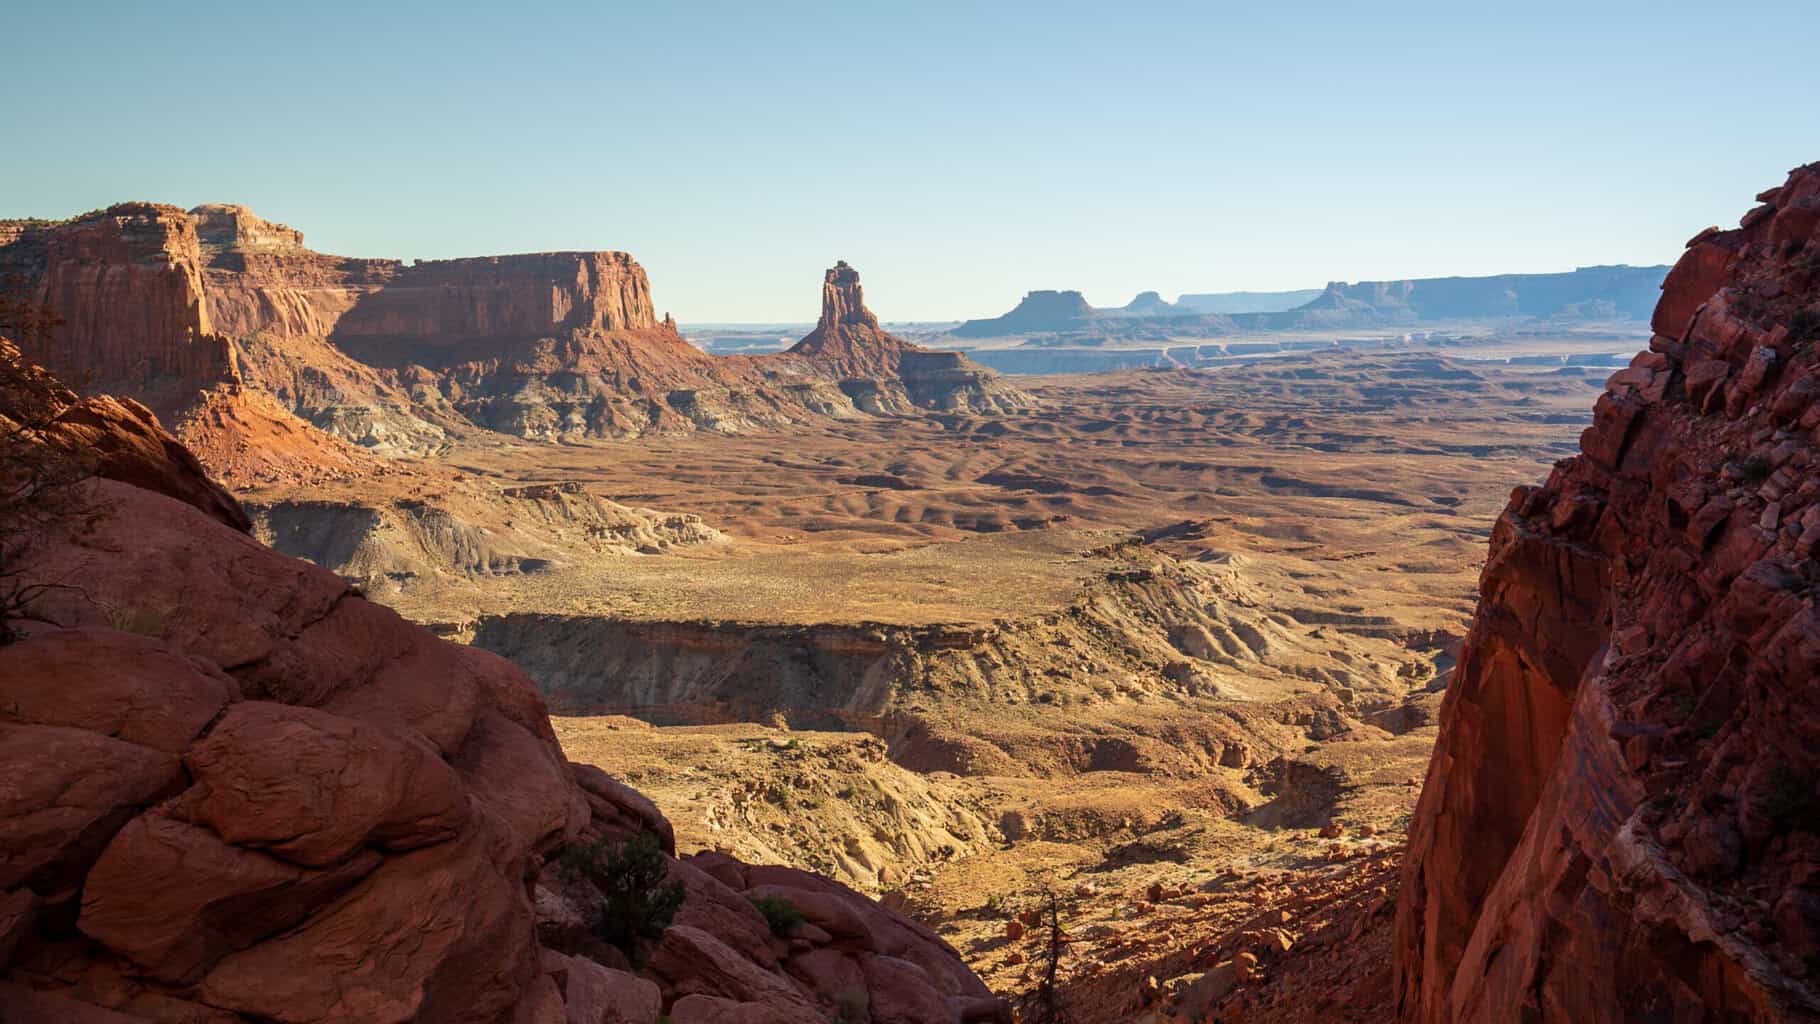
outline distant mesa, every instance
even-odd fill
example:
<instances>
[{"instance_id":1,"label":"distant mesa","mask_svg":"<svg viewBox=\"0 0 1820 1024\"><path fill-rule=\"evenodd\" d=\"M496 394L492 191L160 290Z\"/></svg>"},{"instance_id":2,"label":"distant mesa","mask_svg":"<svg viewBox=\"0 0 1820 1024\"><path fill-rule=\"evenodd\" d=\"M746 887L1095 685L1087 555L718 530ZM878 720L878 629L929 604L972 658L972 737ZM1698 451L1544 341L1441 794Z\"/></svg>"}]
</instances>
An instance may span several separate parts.
<instances>
[{"instance_id":1,"label":"distant mesa","mask_svg":"<svg viewBox=\"0 0 1820 1024\"><path fill-rule=\"evenodd\" d=\"M1197 313L1222 315L1248 313L1284 312L1305 304L1320 296L1323 289L1317 288L1275 292L1242 291L1219 293L1186 293L1178 297L1176 307Z\"/></svg>"},{"instance_id":2,"label":"distant mesa","mask_svg":"<svg viewBox=\"0 0 1820 1024\"><path fill-rule=\"evenodd\" d=\"M1027 293L1014 309L998 318L967 320L950 333L960 337L993 337L1028 333L1075 330L1090 324L1096 317L1096 311L1079 291L1038 290Z\"/></svg>"},{"instance_id":3,"label":"distant mesa","mask_svg":"<svg viewBox=\"0 0 1820 1024\"><path fill-rule=\"evenodd\" d=\"M1320 296L1299 309L1304 311L1343 310L1362 314L1423 321L1507 317L1554 317L1647 320L1659 297L1668 266L1635 267L1616 265L1584 267L1570 272L1547 274L1522 274L1329 284Z\"/></svg>"},{"instance_id":4,"label":"distant mesa","mask_svg":"<svg viewBox=\"0 0 1820 1024\"><path fill-rule=\"evenodd\" d=\"M1010 312L997 318L969 320L950 332L959 338L981 338L1047 334L1076 337L1089 342L1113 338L1220 337L1249 332L1409 325L1464 320L1536 318L1581 320L1648 319L1668 266L1633 266L1587 266L1571 272L1335 283L1319 290L1185 294L1173 305L1153 291L1141 293L1123 307L1094 308L1076 291L1032 291Z\"/></svg>"}]
</instances>

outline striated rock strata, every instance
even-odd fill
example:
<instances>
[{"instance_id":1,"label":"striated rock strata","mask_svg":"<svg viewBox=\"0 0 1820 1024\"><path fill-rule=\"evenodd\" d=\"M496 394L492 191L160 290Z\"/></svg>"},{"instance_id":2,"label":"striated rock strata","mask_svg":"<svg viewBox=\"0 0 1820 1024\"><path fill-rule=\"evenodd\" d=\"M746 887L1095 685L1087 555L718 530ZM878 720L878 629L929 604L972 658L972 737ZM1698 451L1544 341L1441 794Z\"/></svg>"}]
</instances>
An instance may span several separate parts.
<instances>
[{"instance_id":1,"label":"striated rock strata","mask_svg":"<svg viewBox=\"0 0 1820 1024\"><path fill-rule=\"evenodd\" d=\"M1396 987L1404 1021L1820 1020L1820 611L1814 605L1820 562L1820 169L1798 168L1733 230L1699 234L1664 283L1649 348L1611 378L1576 457L1559 464L1544 486L1518 488L1494 531L1478 615L1442 711L1440 736L1412 827L1398 910Z\"/></svg>"},{"instance_id":2,"label":"striated rock strata","mask_svg":"<svg viewBox=\"0 0 1820 1024\"><path fill-rule=\"evenodd\" d=\"M856 273L844 265L829 274L822 325L789 355L714 358L686 341L668 316L658 317L645 270L624 252L560 252L416 262L334 256L305 249L301 231L263 220L244 207L215 204L193 210L134 202L65 222L0 222L0 278L64 322L22 346L28 355L69 379L136 398L167 419L214 470L238 481L281 482L310 468L343 476L369 468L348 448L311 436L304 423L346 442L385 455L435 453L475 427L533 438L616 437L695 430L731 433L783 428L821 418L942 412L1001 413L1028 407L1029 399L960 355L923 350L885 334L860 298Z\"/></svg>"},{"instance_id":3,"label":"striated rock strata","mask_svg":"<svg viewBox=\"0 0 1820 1024\"><path fill-rule=\"evenodd\" d=\"M20 640L0 647L0 875L0 1021L487 1022L826 1021L861 1005L874 1021L1003 1021L1004 1010L945 944L925 929L828 880L789 869L748 866L724 857L674 858L669 826L648 801L600 771L566 762L534 686L504 659L440 640L361 597L331 572L271 552L234 526L231 500L200 485L173 440L137 414L122 426L87 425L100 451L140 451L155 436L174 485L151 490L105 477L93 483L94 516L60 525L7 567L58 584ZM602 900L596 873L558 869L557 853L601 838L615 842L643 832L657 837L668 874L687 894L673 923L636 970L592 936ZM806 918L786 935L773 934L752 899L788 898Z\"/></svg>"}]
</instances>

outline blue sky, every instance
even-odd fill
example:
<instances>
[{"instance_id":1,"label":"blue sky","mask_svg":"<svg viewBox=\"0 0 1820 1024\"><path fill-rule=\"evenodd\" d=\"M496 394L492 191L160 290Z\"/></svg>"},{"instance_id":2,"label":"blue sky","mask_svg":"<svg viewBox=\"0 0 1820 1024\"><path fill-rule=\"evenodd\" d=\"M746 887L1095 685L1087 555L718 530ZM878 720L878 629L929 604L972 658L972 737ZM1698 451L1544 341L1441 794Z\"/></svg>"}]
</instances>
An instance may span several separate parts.
<instances>
[{"instance_id":1,"label":"blue sky","mask_svg":"<svg viewBox=\"0 0 1820 1024\"><path fill-rule=\"evenodd\" d=\"M658 304L686 322L814 319L822 269L842 257L862 270L871 304L887 320L996 315L1031 287L1081 288L1097 304L1121 304L1134 293L1298 288L1342 280L1563 269L1594 262L1670 262L1699 227L1734 223L1756 193L1820 152L1820 4L1018 4L434 4L106 4L7 0L0 12L9 65L0 113L0 216L63 216L126 199L239 202L303 230L312 248L351 255L426 258L566 248L629 249L650 271Z\"/></svg>"}]
</instances>

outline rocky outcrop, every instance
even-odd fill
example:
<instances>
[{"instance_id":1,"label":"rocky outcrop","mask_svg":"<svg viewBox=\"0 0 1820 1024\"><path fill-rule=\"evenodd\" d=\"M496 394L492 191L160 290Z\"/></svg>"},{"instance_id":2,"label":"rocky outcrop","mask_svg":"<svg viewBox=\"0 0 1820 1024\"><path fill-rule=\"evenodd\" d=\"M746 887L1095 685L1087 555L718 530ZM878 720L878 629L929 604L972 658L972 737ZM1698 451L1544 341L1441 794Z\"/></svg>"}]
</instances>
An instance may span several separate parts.
<instances>
[{"instance_id":1,"label":"rocky outcrop","mask_svg":"<svg viewBox=\"0 0 1820 1024\"><path fill-rule=\"evenodd\" d=\"M866 307L858 272L843 260L827 271L824 278L821 312L816 328L787 351L843 376L862 377L894 374L904 351L911 346L881 329L877 317Z\"/></svg>"},{"instance_id":2,"label":"rocky outcrop","mask_svg":"<svg viewBox=\"0 0 1820 1024\"><path fill-rule=\"evenodd\" d=\"M244 206L229 204L204 204L189 211L201 244L208 248L232 248L244 250L265 249L302 250L304 233L288 226L264 220Z\"/></svg>"},{"instance_id":3,"label":"rocky outcrop","mask_svg":"<svg viewBox=\"0 0 1820 1024\"><path fill-rule=\"evenodd\" d=\"M17 340L26 357L87 388L130 395L163 412L173 410L201 391L236 379L229 341L214 332L203 295L202 260L194 223L180 208L155 204L130 202L59 224L32 224L17 231L9 244L0 245L0 280L19 292L23 301L53 311L62 321L52 331L24 333Z\"/></svg>"},{"instance_id":4,"label":"rocky outcrop","mask_svg":"<svg viewBox=\"0 0 1820 1024\"><path fill-rule=\"evenodd\" d=\"M0 245L0 284L22 308L50 313L52 324L11 332L25 356L91 392L113 392L172 423L178 435L200 454L215 474L236 483L310 479L361 472L365 467L361 455L343 441L317 433L246 379L237 340L215 328L206 269L212 247L204 248L195 224L206 224L214 242L239 235L268 239L297 234L240 212L212 214L198 221L175 207L133 202L61 223L32 222L11 233L12 242Z\"/></svg>"},{"instance_id":5,"label":"rocky outcrop","mask_svg":"<svg viewBox=\"0 0 1820 1024\"><path fill-rule=\"evenodd\" d=\"M1820 710L1812 680L1820 664L1820 622L1814 609L1820 512L1820 165L1808 165L1765 194L1736 230L1702 232L1664 282L1649 349L1612 377L1574 458L1559 464L1544 486L1519 488L1495 528L1476 620L1441 712L1441 733L1411 830L1398 910L1396 986L1404 1021L1812 1020L1820 1016Z\"/></svg>"},{"instance_id":6,"label":"rocky outcrop","mask_svg":"<svg viewBox=\"0 0 1820 1024\"><path fill-rule=\"evenodd\" d=\"M605 904L598 875L556 867L556 854L578 845L648 833L671 852L670 827L645 799L600 771L566 762L533 685L506 661L477 649L445 643L360 596L330 572L277 554L219 519L219 502L191 493L185 501L111 479L97 480L88 513L59 523L7 565L25 579L57 582L15 642L0 645L0 837L0 1020L283 1022L603 1021L648 1024L710 1010L723 1019L829 1021L848 1002L955 1024L1005 1019L1002 1007L939 938L890 911L819 877L712 858L662 861L686 894L674 921L638 969L607 952L590 925ZM791 934L774 934L751 900L760 894L799 900L809 922ZM133 450L137 441L119 437L104 450Z\"/></svg>"},{"instance_id":7,"label":"rocky outcrop","mask_svg":"<svg viewBox=\"0 0 1820 1024\"><path fill-rule=\"evenodd\" d=\"M834 378L852 405L861 411L878 414L904 414L920 409L948 412L1012 413L1034 406L1034 400L959 352L932 350L903 341L881 329L877 317L866 307L857 271L843 260L825 273L820 317L816 329L775 360L782 365L797 365L806 373Z\"/></svg>"},{"instance_id":8,"label":"rocky outcrop","mask_svg":"<svg viewBox=\"0 0 1820 1024\"><path fill-rule=\"evenodd\" d=\"M0 336L0 430L28 430L33 440L81 461L82 472L128 484L188 503L221 523L244 532L250 528L250 520L238 502L210 477L196 457L161 428L152 412L137 402L104 395L83 399L62 386L55 377L25 359L12 341Z\"/></svg>"}]
</instances>

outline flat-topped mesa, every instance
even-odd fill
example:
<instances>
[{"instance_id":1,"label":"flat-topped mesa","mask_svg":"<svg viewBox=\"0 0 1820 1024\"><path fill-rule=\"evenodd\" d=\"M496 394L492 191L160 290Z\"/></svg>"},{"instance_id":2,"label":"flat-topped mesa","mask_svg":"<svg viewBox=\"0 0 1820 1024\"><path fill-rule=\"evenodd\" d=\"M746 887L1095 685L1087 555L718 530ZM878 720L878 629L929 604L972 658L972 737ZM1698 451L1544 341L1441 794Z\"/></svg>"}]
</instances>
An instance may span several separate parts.
<instances>
[{"instance_id":1,"label":"flat-topped mesa","mask_svg":"<svg viewBox=\"0 0 1820 1024\"><path fill-rule=\"evenodd\" d=\"M589 331L669 333L652 305L652 285L635 259L625 253L528 253L514 256L475 256L458 260L429 260L404 269L350 307L333 325L330 338L377 366L403 366L414 361L434 369L481 355L469 343L479 339L494 343L486 355L511 359L522 344ZM412 342L395 357L386 348L363 344L369 340Z\"/></svg>"}]
</instances>

